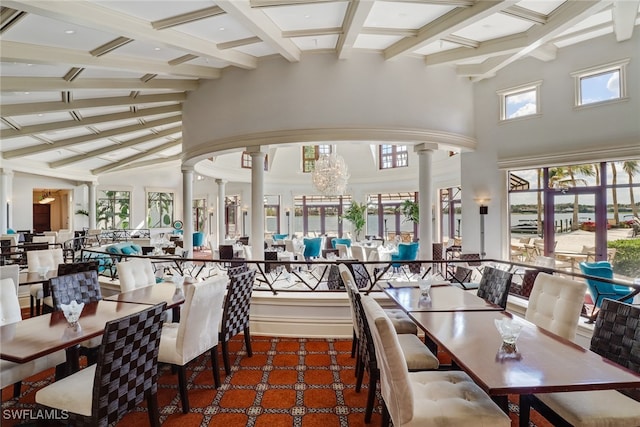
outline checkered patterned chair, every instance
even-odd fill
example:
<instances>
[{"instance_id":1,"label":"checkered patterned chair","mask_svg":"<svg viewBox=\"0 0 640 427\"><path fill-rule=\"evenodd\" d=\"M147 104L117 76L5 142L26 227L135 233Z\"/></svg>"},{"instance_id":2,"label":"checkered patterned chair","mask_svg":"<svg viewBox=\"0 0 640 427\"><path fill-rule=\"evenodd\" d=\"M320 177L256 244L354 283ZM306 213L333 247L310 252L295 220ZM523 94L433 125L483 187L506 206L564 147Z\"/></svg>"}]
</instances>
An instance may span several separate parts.
<instances>
[{"instance_id":1,"label":"checkered patterned chair","mask_svg":"<svg viewBox=\"0 0 640 427\"><path fill-rule=\"evenodd\" d=\"M67 411L72 425L106 426L119 420L123 415L137 406L146 398L149 418L151 426L160 426L157 396L157 383L158 373L157 362L162 326L162 313L166 307L166 302L114 321L107 322L97 363L39 390L35 398L37 404L46 408L53 408Z\"/></svg>"},{"instance_id":2,"label":"checkered patterned chair","mask_svg":"<svg viewBox=\"0 0 640 427\"><path fill-rule=\"evenodd\" d=\"M230 370L229 353L228 344L229 340L241 332L244 332L244 338L248 356L252 358L252 353L250 337L249 320L250 303L256 271L250 270L234 276L230 276L230 281L225 299L222 320L219 335L219 340L222 344L222 351L225 373L229 376Z\"/></svg>"},{"instance_id":3,"label":"checkered patterned chair","mask_svg":"<svg viewBox=\"0 0 640 427\"><path fill-rule=\"evenodd\" d=\"M521 399L520 417L526 416L528 422L529 408L531 405L554 425L583 427L596 425L601 426L634 427L640 425L640 389L628 389L624 390L608 390L561 393L538 394L529 399ZM609 299L604 299L597 318L591 341L590 350L630 370L640 373L640 311L640 307Z\"/></svg>"},{"instance_id":4,"label":"checkered patterned chair","mask_svg":"<svg viewBox=\"0 0 640 427\"><path fill-rule=\"evenodd\" d=\"M97 270L81 272L58 276L50 279L50 287L54 311L61 311L61 304L68 304L73 300L80 302L88 303L101 300L102 296L97 274Z\"/></svg>"},{"instance_id":5,"label":"checkered patterned chair","mask_svg":"<svg viewBox=\"0 0 640 427\"><path fill-rule=\"evenodd\" d=\"M246 263L242 263L241 265L229 267L227 271L228 276L234 276L247 271L249 270L248 266Z\"/></svg>"},{"instance_id":6,"label":"checkered patterned chair","mask_svg":"<svg viewBox=\"0 0 640 427\"><path fill-rule=\"evenodd\" d=\"M169 363L177 368L179 387L183 413L189 413L189 403L188 399L186 365L199 356L209 351L211 355L213 376L216 388L220 386L219 370L217 357L218 333L222 316L222 309L227 280L222 276L202 282L184 285L185 301L182 306L180 319L180 323L165 323L162 331L158 361L162 363Z\"/></svg>"},{"instance_id":7,"label":"checkered patterned chair","mask_svg":"<svg viewBox=\"0 0 640 427\"><path fill-rule=\"evenodd\" d=\"M484 266L483 273L477 292L477 295L487 301L500 306L504 309L506 309L506 305L513 274L507 271L488 266Z\"/></svg>"}]
</instances>

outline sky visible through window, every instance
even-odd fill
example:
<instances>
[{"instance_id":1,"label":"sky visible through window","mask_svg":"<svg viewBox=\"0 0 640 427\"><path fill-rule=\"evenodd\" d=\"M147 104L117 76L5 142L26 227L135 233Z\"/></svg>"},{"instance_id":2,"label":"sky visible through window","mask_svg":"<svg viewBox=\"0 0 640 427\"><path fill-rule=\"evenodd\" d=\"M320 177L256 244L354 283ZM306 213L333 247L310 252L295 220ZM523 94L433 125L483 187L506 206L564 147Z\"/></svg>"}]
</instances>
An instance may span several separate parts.
<instances>
[{"instance_id":1,"label":"sky visible through window","mask_svg":"<svg viewBox=\"0 0 640 427\"><path fill-rule=\"evenodd\" d=\"M616 99L620 97L619 70L614 70L606 73L590 76L582 77L580 81L581 89L581 105L604 101L612 99Z\"/></svg>"},{"instance_id":2,"label":"sky visible through window","mask_svg":"<svg viewBox=\"0 0 640 427\"><path fill-rule=\"evenodd\" d=\"M506 118L509 119L538 113L537 112L536 101L536 90L532 89L527 91L505 96L506 109L505 114Z\"/></svg>"}]
</instances>

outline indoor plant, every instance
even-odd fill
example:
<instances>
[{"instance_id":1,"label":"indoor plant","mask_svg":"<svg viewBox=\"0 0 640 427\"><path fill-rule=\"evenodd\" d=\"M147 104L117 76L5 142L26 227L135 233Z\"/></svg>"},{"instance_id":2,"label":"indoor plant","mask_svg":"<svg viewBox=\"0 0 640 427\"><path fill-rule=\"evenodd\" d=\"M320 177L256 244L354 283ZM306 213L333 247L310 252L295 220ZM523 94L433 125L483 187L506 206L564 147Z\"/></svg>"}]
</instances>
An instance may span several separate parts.
<instances>
[{"instance_id":1,"label":"indoor plant","mask_svg":"<svg viewBox=\"0 0 640 427\"><path fill-rule=\"evenodd\" d=\"M419 222L419 205L417 202L407 199L402 203L400 207L400 211L404 216L403 222L411 221L416 224L420 223Z\"/></svg>"},{"instance_id":2,"label":"indoor plant","mask_svg":"<svg viewBox=\"0 0 640 427\"><path fill-rule=\"evenodd\" d=\"M359 241L360 234L365 225L366 221L366 214L367 208L365 203L359 203L354 201L345 211L341 218L346 220L352 223L356 242Z\"/></svg>"}]
</instances>

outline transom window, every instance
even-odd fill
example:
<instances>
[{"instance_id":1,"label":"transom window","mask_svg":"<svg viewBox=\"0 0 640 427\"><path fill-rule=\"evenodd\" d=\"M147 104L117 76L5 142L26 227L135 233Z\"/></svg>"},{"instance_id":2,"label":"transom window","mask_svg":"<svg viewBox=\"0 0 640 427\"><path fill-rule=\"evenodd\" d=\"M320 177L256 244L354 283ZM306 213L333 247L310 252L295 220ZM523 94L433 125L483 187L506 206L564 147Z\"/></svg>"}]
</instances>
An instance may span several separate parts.
<instances>
[{"instance_id":1,"label":"transom window","mask_svg":"<svg viewBox=\"0 0 640 427\"><path fill-rule=\"evenodd\" d=\"M540 88L542 81L538 81L531 83L499 91L497 93L499 97L500 105L500 121L510 120L522 117L537 115L541 113Z\"/></svg>"},{"instance_id":2,"label":"transom window","mask_svg":"<svg viewBox=\"0 0 640 427\"><path fill-rule=\"evenodd\" d=\"M613 63L578 71L571 74L574 78L575 92L575 106L581 106L606 102L626 98L626 66L630 60L624 60Z\"/></svg>"},{"instance_id":3,"label":"transom window","mask_svg":"<svg viewBox=\"0 0 640 427\"><path fill-rule=\"evenodd\" d=\"M332 153L332 146L327 144L323 145L307 146L302 147L302 156L303 172L308 173L313 172L315 168L315 161L322 155L327 155Z\"/></svg>"},{"instance_id":4,"label":"transom window","mask_svg":"<svg viewBox=\"0 0 640 427\"><path fill-rule=\"evenodd\" d=\"M385 144L379 146L379 157L380 161L379 164L380 169L386 169L404 167L408 167L408 153L406 145L383 145Z\"/></svg>"},{"instance_id":5,"label":"transom window","mask_svg":"<svg viewBox=\"0 0 640 427\"><path fill-rule=\"evenodd\" d=\"M245 150L242 154L241 159L241 167L244 168L251 169L252 165L252 158L250 153L246 151ZM265 156L264 167L264 171L268 171L268 155Z\"/></svg>"}]
</instances>

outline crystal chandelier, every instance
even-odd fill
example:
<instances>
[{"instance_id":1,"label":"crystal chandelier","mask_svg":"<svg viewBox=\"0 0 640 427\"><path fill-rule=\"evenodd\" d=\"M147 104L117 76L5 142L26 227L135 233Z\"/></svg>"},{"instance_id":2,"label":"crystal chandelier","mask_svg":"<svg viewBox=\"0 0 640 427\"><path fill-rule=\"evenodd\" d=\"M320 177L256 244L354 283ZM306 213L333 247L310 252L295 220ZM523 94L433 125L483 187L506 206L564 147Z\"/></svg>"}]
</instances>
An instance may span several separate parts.
<instances>
[{"instance_id":1,"label":"crystal chandelier","mask_svg":"<svg viewBox=\"0 0 640 427\"><path fill-rule=\"evenodd\" d=\"M330 196L343 195L346 189L347 182L350 177L347 166L342 156L332 153L330 154L321 155L315 163L315 167L312 173L312 181L315 188L323 195Z\"/></svg>"}]
</instances>

